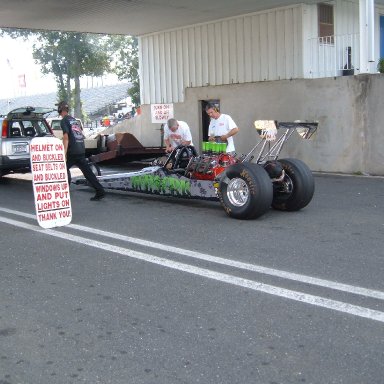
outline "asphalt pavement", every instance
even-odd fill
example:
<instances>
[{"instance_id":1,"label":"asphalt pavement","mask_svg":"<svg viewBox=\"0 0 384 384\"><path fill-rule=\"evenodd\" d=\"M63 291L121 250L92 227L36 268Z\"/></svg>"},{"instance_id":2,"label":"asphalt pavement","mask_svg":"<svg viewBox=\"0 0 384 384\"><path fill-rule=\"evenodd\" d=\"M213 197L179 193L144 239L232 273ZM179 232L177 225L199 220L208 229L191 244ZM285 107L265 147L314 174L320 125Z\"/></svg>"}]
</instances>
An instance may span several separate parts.
<instances>
[{"instance_id":1,"label":"asphalt pavement","mask_svg":"<svg viewBox=\"0 0 384 384\"><path fill-rule=\"evenodd\" d=\"M330 383L363 384L382 383L384 368L384 259L383 245L384 225L384 178L316 174L316 195L308 207L298 212L281 212L272 210L257 220L244 221L228 218L219 203L116 192L111 192L100 202L88 201L94 191L84 186L71 185L72 223L64 227L44 231L36 222L31 181L23 179L0 178L0 221L1 245L0 270L0 384L59 384L63 383L160 384L193 383L216 384L247 384ZM117 167L106 167L103 172L119 171Z\"/></svg>"}]
</instances>

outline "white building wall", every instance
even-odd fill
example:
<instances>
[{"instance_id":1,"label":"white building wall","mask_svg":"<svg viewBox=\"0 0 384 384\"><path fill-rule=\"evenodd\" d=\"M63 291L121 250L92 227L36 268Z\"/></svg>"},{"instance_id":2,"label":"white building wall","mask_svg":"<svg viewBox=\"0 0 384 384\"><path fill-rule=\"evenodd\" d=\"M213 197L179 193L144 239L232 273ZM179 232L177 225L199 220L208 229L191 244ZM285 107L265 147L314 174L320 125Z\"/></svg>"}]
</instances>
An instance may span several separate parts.
<instances>
[{"instance_id":1,"label":"white building wall","mask_svg":"<svg viewBox=\"0 0 384 384\"><path fill-rule=\"evenodd\" d=\"M303 78L303 49L302 18L303 6L286 7L217 21L143 36L139 38L141 78L141 99L143 104L180 102L184 100L185 87L195 87L296 78Z\"/></svg>"},{"instance_id":2,"label":"white building wall","mask_svg":"<svg viewBox=\"0 0 384 384\"><path fill-rule=\"evenodd\" d=\"M335 0L329 3L334 5L335 35L333 44L324 44L318 40L318 25L317 4L292 6L225 19L214 22L146 35L139 37L141 80L141 99L143 104L184 102L186 88L213 85L223 85L296 78L314 78L340 76L344 74L348 60L348 47L351 47L353 72L359 74L360 65L359 14L359 0ZM374 72L379 58L379 46L380 42L379 19L380 14L384 14L384 6L375 6L375 55Z\"/></svg>"},{"instance_id":3,"label":"white building wall","mask_svg":"<svg viewBox=\"0 0 384 384\"><path fill-rule=\"evenodd\" d=\"M304 67L304 77L309 78L329 77L342 75L342 71L347 63L348 58L347 53L347 47L351 47L352 53L352 63L356 71L358 71L359 51L359 2L356 0L336 0L328 4L334 5L334 38L332 43L324 41L319 41L318 34L318 19L317 4L307 5L304 12L304 25L303 34L306 38L304 53L305 60Z\"/></svg>"},{"instance_id":4,"label":"white building wall","mask_svg":"<svg viewBox=\"0 0 384 384\"><path fill-rule=\"evenodd\" d=\"M336 18L335 23L335 35L341 35L359 33L359 5L358 1L344 0L337 0L335 4L335 14Z\"/></svg>"},{"instance_id":5,"label":"white building wall","mask_svg":"<svg viewBox=\"0 0 384 384\"><path fill-rule=\"evenodd\" d=\"M354 74L360 74L360 45L359 4L359 0L336 0L330 3L334 5L335 28L335 35L334 44L322 44L318 40L317 15L317 4L305 6L303 25L304 25L303 34L308 40L304 47L304 76L307 78L312 78L338 76L343 74L343 70L347 62L347 47L351 47L352 53L352 65L354 69ZM375 62L371 66L372 72L376 71L377 62L380 58L380 30L379 19L380 15L384 15L384 7L380 5L375 5Z\"/></svg>"}]
</instances>

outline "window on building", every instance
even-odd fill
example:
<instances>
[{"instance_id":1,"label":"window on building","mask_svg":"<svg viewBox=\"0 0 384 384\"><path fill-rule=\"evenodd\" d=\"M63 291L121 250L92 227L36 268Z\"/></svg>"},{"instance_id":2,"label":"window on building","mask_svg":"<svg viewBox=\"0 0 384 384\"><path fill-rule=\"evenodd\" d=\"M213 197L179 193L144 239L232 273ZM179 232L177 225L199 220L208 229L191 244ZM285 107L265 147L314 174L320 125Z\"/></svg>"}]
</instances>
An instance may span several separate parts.
<instances>
[{"instance_id":1,"label":"window on building","mask_svg":"<svg viewBox=\"0 0 384 384\"><path fill-rule=\"evenodd\" d=\"M333 5L326 4L320 3L318 6L318 35L322 43L327 44L334 44L334 10Z\"/></svg>"}]
</instances>

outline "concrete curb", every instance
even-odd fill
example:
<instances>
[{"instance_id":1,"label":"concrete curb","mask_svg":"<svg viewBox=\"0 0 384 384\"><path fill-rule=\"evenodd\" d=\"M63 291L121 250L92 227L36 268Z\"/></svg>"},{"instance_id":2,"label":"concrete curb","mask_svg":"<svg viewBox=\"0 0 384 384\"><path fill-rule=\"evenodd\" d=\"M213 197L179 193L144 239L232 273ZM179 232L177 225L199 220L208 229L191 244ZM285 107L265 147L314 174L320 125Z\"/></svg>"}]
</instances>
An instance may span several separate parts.
<instances>
[{"instance_id":1,"label":"concrete curb","mask_svg":"<svg viewBox=\"0 0 384 384\"><path fill-rule=\"evenodd\" d=\"M342 173L324 172L312 171L312 173L316 176L329 176L348 177L352 177L367 178L371 178L384 179L384 176L377 175L361 174L346 174Z\"/></svg>"}]
</instances>

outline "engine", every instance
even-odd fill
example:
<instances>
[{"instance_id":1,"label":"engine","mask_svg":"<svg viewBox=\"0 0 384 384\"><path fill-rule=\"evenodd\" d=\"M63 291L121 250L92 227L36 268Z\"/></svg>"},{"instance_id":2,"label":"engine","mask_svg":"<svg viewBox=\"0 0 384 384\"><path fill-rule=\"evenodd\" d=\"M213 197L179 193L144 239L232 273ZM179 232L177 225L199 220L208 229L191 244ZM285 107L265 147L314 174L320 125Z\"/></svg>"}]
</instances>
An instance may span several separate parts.
<instances>
[{"instance_id":1,"label":"engine","mask_svg":"<svg viewBox=\"0 0 384 384\"><path fill-rule=\"evenodd\" d=\"M198 156L191 159L187 167L186 172L192 178L203 180L213 180L220 174L229 166L238 162L238 159L231 155L224 153L219 154L207 155Z\"/></svg>"}]
</instances>

